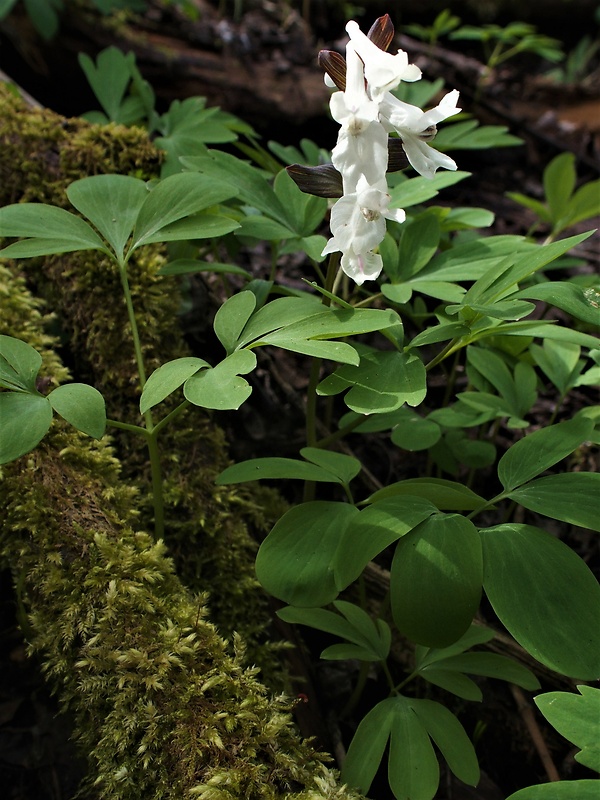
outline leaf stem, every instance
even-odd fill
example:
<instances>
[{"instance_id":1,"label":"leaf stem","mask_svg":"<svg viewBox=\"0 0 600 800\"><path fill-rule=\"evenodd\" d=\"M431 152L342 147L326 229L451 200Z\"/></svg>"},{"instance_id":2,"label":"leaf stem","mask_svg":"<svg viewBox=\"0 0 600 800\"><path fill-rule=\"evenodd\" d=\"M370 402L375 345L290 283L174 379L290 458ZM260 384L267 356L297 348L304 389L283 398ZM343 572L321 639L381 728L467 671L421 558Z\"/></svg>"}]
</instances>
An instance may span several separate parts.
<instances>
[{"instance_id":1,"label":"leaf stem","mask_svg":"<svg viewBox=\"0 0 600 800\"><path fill-rule=\"evenodd\" d=\"M151 469L154 518L154 538L158 540L164 536L164 502L162 472L155 428L152 414L150 409L143 414L146 428L146 438ZM120 259L118 262L121 281L133 340L135 356L140 384L142 392L147 379L139 333L128 277L126 261Z\"/></svg>"},{"instance_id":2,"label":"leaf stem","mask_svg":"<svg viewBox=\"0 0 600 800\"><path fill-rule=\"evenodd\" d=\"M460 338L455 338L449 342L426 366L426 371L429 371L447 357L457 350L460 346Z\"/></svg>"}]
</instances>

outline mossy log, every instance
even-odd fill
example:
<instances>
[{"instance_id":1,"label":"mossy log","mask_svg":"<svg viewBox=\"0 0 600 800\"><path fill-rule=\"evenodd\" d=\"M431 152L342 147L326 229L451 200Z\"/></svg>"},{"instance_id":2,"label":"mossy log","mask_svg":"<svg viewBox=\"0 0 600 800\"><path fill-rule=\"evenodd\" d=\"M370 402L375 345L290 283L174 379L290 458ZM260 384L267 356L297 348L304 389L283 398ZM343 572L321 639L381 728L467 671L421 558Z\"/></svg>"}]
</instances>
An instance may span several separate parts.
<instances>
[{"instance_id":1,"label":"mossy log","mask_svg":"<svg viewBox=\"0 0 600 800\"><path fill-rule=\"evenodd\" d=\"M287 698L269 696L253 669L244 666L243 644L234 636L234 655L206 617L205 596L190 596L175 575L164 545L131 528L131 492L118 483L118 464L106 445L92 445L59 426L35 452L4 469L0 518L2 554L15 572L24 604L30 609L27 637L31 649L42 657L45 674L76 721L76 733L91 761L89 796L109 800L160 800L195 797L206 800L282 798L309 800L355 796L338 786L319 756L294 732Z\"/></svg>"},{"instance_id":2,"label":"mossy log","mask_svg":"<svg viewBox=\"0 0 600 800\"><path fill-rule=\"evenodd\" d=\"M348 799L356 795L339 786L324 761L294 730L288 699L270 695L249 664L245 643L269 618L252 573L253 542L243 519L265 515L255 497L215 488L211 480L227 459L222 433L206 415L193 423L195 450L203 454L194 469L192 456L170 451L165 457L171 511L179 508L175 549L185 550L187 586L177 575L163 543L154 543L143 530L146 519L143 480L133 480L133 467L143 465L139 454L121 466L109 442L95 443L57 423L40 447L0 472L0 534L3 561L11 566L29 617L23 627L31 650L39 655L43 669L62 702L75 717L76 733L90 761L89 797L119 800L197 797L208 799L245 798ZM127 335L109 264L73 254L0 268L0 332L25 339L44 353L42 381L48 387L69 379L47 330L49 323L63 332L74 365L96 380L126 415L132 411L137 393ZM87 173L119 171L150 177L160 158L142 131L96 127L38 110L29 110L8 91L0 92L0 181L3 203L34 199L65 205L64 186ZM173 312L179 302L175 284L164 285L156 273L164 258L154 249L134 265L134 291L144 310L142 332L145 351L167 360L182 347ZM46 296L53 310L51 318L27 289L25 281ZM269 647L254 639L254 649L268 662ZM223 634L234 644L231 654ZM108 344L101 338L106 325Z\"/></svg>"},{"instance_id":3,"label":"mossy log","mask_svg":"<svg viewBox=\"0 0 600 800\"><path fill-rule=\"evenodd\" d=\"M255 579L253 565L256 543L247 528L265 528L281 514L282 502L273 491L215 486L215 477L228 463L226 437L210 415L194 408L178 418L176 428L160 434L168 543L182 580L194 590L209 591L212 618L225 637L240 632L247 643L249 660L276 674L278 667L264 636L271 620L265 598ZM45 202L71 209L64 190L72 181L90 174L118 172L148 179L157 176L161 155L141 129L113 125L97 126L78 119L66 119L45 109L31 109L0 83L0 205L16 202ZM110 417L139 424L139 386L132 339L116 266L104 256L88 252L23 261L15 266L54 313L77 380L91 383L105 395ZM159 245L142 249L130 262L129 277L148 375L163 362L188 354L178 322L177 311L181 302L177 280L157 275L165 260ZM139 527L149 529L152 521L149 468L143 442L127 433L115 437L124 477L139 488Z\"/></svg>"}]
</instances>

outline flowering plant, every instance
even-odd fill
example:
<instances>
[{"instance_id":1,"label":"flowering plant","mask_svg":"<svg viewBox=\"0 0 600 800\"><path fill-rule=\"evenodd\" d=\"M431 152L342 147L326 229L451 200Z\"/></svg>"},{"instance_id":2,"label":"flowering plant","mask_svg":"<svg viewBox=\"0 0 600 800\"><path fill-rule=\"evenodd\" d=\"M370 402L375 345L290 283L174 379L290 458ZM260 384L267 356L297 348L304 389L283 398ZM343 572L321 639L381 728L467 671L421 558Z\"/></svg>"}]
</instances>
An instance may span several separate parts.
<instances>
[{"instance_id":1,"label":"flowering plant","mask_svg":"<svg viewBox=\"0 0 600 800\"><path fill-rule=\"evenodd\" d=\"M342 251L341 264L343 271L360 285L366 280L374 280L380 275L383 265L381 255L375 252L385 235L385 218L402 223L407 216L401 208L391 208L386 178L388 167L388 133L393 132L398 135L409 163L423 176L432 178L439 167L456 170L456 163L449 157L431 148L427 142L435 136L437 123L459 112L457 91L448 92L436 108L426 112L395 97L390 93L403 81L418 81L421 77L421 70L408 62L407 54L400 49L394 56L386 51L393 37L393 28L389 15L379 18L366 36L353 20L345 26L351 40L347 43L345 64L334 52L323 51L319 56L330 80L339 90L331 96L330 105L332 116L341 126L336 145L332 152L332 164L342 176L343 195L332 208L331 221L332 236L322 254Z\"/></svg>"},{"instance_id":2,"label":"flowering plant","mask_svg":"<svg viewBox=\"0 0 600 800\"><path fill-rule=\"evenodd\" d=\"M373 675L380 698L358 724L342 767L342 781L367 794L387 752L389 784L398 800L432 800L439 783L438 750L457 779L476 786L480 773L475 749L454 710L483 698L481 679L501 679L528 690L540 688L536 676L519 661L485 647L496 635L478 614L482 593L525 660L581 681L600 675L599 585L585 562L565 543L542 528L544 517L598 530L600 476L590 472L555 472L554 467L598 436L599 408L584 408L568 418L563 405L571 390L598 381L600 357L596 339L584 329L597 322L598 296L592 284L545 279L543 269L587 238L587 233L554 242L564 229L597 213L597 184L577 186L572 157L557 157L544 173L545 203L521 195L515 197L552 228L543 246L520 236L479 236L475 229L490 226L494 216L484 209L423 206L444 184L467 177L448 156L430 147L437 123L457 113L458 92L449 92L431 111L423 111L392 94L402 82L419 81L421 73L401 50L392 55L393 26L385 15L365 35L351 21L346 57L325 50L319 58L335 88L330 108L341 129L329 164L321 164L313 146L312 165L276 170L272 183L262 170L230 154L204 148L180 157L183 135L171 153L168 176L150 183L125 175L96 175L73 182L65 193L75 212L37 202L16 203L1 210L0 236L18 239L0 250L3 259L26 259L85 250L114 265L122 286L140 392L136 423L110 412L115 403L84 383L47 388L41 355L8 332L0 336L0 465L19 460L37 445L59 416L89 437L102 438L106 428L122 429L145 440L151 465L155 536L171 541L170 517L180 516L179 493L163 497L163 468L177 469L178 458L162 454L163 432L191 407L236 411L254 391L246 376L256 368L261 347L274 347L312 358L306 398L306 445L297 457L255 458L226 468L217 479L220 485L281 478L304 480L304 497L278 520L257 551L256 574L263 587L285 605L278 616L334 637L321 658L361 663L344 711L349 718ZM227 295L212 324L224 353L214 364L194 354L180 356L149 373L144 363L152 341L144 343L132 286L138 252L151 245L175 242L179 255L160 269L161 276L207 271L232 274L244 287ZM341 453L336 446L351 434L388 436L399 474L387 486L354 456L352 439ZM274 267L269 279L253 277L238 265L214 260L217 253L237 254L240 242L270 241ZM303 251L321 280L301 290L276 277L279 257ZM522 436L507 450L505 442L530 426L529 416L543 384L559 398L550 423ZM192 106L163 121L174 139L199 117ZM571 328L536 314L533 300L566 311L575 321ZM334 198L329 242L319 232L328 209L324 197ZM568 784L569 798L588 799L589 781ZM386 175L410 164L420 175L392 182ZM551 795L532 789L514 799L543 800ZM377 574L379 594L367 597L367 577ZM150 685L136 703L141 706L163 689ZM446 392L441 402L429 374L440 376ZM574 741L594 741L584 720ZM597 703L596 696L583 690L577 707ZM369 293L361 284L377 278L378 293ZM112 283L103 300L113 312ZM348 411L338 418L341 395ZM319 265L331 253L325 276ZM342 272L355 280L338 285Z\"/></svg>"}]
</instances>

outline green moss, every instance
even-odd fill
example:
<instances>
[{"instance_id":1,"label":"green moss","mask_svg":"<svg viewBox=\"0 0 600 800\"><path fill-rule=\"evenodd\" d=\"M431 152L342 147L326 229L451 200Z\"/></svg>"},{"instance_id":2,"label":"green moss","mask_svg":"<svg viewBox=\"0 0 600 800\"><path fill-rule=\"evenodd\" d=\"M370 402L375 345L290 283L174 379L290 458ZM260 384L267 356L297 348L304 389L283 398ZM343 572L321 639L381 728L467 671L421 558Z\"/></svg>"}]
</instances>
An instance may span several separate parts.
<instances>
[{"instance_id":1,"label":"green moss","mask_svg":"<svg viewBox=\"0 0 600 800\"><path fill-rule=\"evenodd\" d=\"M296 736L285 697L270 697L252 669L243 667L243 646L232 655L206 616L205 596L190 596L176 577L164 546L128 525L127 496L117 491L114 460L102 449L58 428L38 450L3 471L2 555L22 577L25 601L30 607L30 650L43 653L45 672L76 720L77 736L91 756L94 795L112 800L145 800L189 797L262 799L336 796L335 782L311 747ZM332 793L318 790L317 778L330 785Z\"/></svg>"}]
</instances>

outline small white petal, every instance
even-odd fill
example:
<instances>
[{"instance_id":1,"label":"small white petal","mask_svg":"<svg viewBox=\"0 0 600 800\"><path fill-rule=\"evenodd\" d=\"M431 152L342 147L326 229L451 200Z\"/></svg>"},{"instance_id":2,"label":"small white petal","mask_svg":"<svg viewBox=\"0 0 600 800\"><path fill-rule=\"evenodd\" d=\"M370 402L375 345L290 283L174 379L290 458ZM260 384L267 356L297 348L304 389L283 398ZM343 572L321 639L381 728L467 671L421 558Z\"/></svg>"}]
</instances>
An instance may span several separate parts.
<instances>
[{"instance_id":1,"label":"small white petal","mask_svg":"<svg viewBox=\"0 0 600 800\"><path fill-rule=\"evenodd\" d=\"M421 70L414 65L408 65L408 55L401 49L395 54L380 50L360 29L356 21L350 21L346 26L346 30L356 51L364 62L364 72L373 99L380 99L384 93L397 87L401 80L415 81L421 77Z\"/></svg>"},{"instance_id":2,"label":"small white petal","mask_svg":"<svg viewBox=\"0 0 600 800\"><path fill-rule=\"evenodd\" d=\"M358 254L352 252L343 254L341 261L342 270L358 284L356 285L361 285L367 280L375 280L381 273L383 266L382 257L370 251Z\"/></svg>"},{"instance_id":3,"label":"small white petal","mask_svg":"<svg viewBox=\"0 0 600 800\"><path fill-rule=\"evenodd\" d=\"M427 178L433 178L437 169L441 167L450 170L456 170L457 166L453 159L429 146L417 137L418 136L403 136L403 148L411 165L421 175Z\"/></svg>"}]
</instances>

